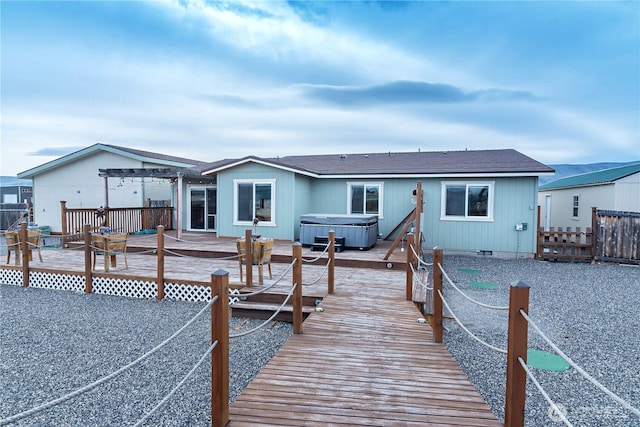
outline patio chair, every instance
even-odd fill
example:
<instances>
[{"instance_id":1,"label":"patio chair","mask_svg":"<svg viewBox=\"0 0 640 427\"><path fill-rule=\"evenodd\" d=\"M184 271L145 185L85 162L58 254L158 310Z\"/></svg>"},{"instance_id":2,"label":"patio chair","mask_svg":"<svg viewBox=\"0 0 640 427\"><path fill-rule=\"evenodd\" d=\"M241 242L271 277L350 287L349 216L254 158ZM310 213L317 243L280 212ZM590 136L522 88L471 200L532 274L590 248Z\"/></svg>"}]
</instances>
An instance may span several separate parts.
<instances>
[{"instance_id":1,"label":"patio chair","mask_svg":"<svg viewBox=\"0 0 640 427\"><path fill-rule=\"evenodd\" d=\"M20 265L21 247L20 236L19 232L6 232L5 237L7 248L7 265L10 262L11 252L15 252L15 265ZM29 261L33 260L33 250L37 250L40 262L43 262L40 246L41 246L41 230L27 230L27 240Z\"/></svg>"},{"instance_id":2,"label":"patio chair","mask_svg":"<svg viewBox=\"0 0 640 427\"><path fill-rule=\"evenodd\" d=\"M105 259L105 271L109 271L109 263L111 267L116 267L116 255L123 254L124 256L125 269L128 269L127 254L127 245L128 233L121 233L119 234L92 234L91 243L93 250L93 262L92 267L95 271L97 256L102 255L109 258L108 260Z\"/></svg>"},{"instance_id":3,"label":"patio chair","mask_svg":"<svg viewBox=\"0 0 640 427\"><path fill-rule=\"evenodd\" d=\"M268 270L270 279L272 279L271 260L274 239L258 239L252 242L252 265L257 265L259 274L259 284L263 284L263 267L266 263ZM236 241L237 245L237 251L240 256L239 259L240 281L244 282L243 273L243 265L246 265L245 246L245 239L240 239Z\"/></svg>"}]
</instances>

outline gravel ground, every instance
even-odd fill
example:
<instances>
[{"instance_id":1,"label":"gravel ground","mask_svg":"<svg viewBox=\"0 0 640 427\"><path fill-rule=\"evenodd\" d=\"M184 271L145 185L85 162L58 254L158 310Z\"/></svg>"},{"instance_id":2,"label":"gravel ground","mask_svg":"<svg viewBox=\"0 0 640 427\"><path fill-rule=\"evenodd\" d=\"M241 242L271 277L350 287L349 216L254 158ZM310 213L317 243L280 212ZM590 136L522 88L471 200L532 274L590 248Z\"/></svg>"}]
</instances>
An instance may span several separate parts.
<instances>
[{"instance_id":1,"label":"gravel ground","mask_svg":"<svg viewBox=\"0 0 640 427\"><path fill-rule=\"evenodd\" d=\"M166 339L201 310L205 303L147 300L0 285L0 419L24 411L75 390L111 373L137 358ZM173 341L140 365L83 395L12 425L33 426L98 426L133 425L168 393L196 363L207 349L210 338L209 314L204 314ZM230 340L230 400L233 401L292 333L291 325L278 322L254 334ZM210 426L210 378L211 366L208 358L158 413L145 422L149 426ZM230 334L238 334L259 325L264 321L230 318Z\"/></svg>"},{"instance_id":2,"label":"gravel ground","mask_svg":"<svg viewBox=\"0 0 640 427\"><path fill-rule=\"evenodd\" d=\"M475 299L491 305L508 306L510 282L522 281L530 286L530 301L529 316L562 351L603 385L636 408L640 407L640 267L609 264L576 264L545 262L524 259L510 260L476 257L449 257L445 255L444 267L451 280L462 290ZM589 383L572 368L561 373L534 369L535 376L552 399L566 408L567 416L574 426L640 426L640 419ZM505 366L506 357L474 341L454 320L445 319L444 343L499 418L504 422ZM464 325L483 340L497 347L506 349L507 312L480 308L464 298L445 282L444 293L452 309ZM549 418L549 406L532 382L527 381L526 426L554 426L563 425ZM529 349L552 351L531 327L529 333ZM470 286L469 282L487 282L499 285L498 289L480 289ZM464 272L459 269L479 269L480 274Z\"/></svg>"},{"instance_id":3,"label":"gravel ground","mask_svg":"<svg viewBox=\"0 0 640 427\"><path fill-rule=\"evenodd\" d=\"M205 304L168 301L162 302L0 285L0 419L28 409L81 387L121 367L161 342L195 315ZM563 351L600 382L636 408L640 408L640 268L630 266L571 264L475 257L445 256L445 269L453 281L473 298L492 305L508 305L509 283L520 280L531 286L529 315ZM132 425L166 395L206 350L209 337L209 316L202 316L171 344L141 365L86 394L15 425L70 426ZM594 387L572 369L564 372L533 371L551 398L566 407L568 417L575 426L640 426L640 420ZM444 342L500 420L504 420L505 357L473 341L453 320L447 319ZM235 398L291 334L290 324L278 323L272 329L231 341L231 401ZM205 362L179 392L146 425L163 426L210 425L210 364ZM475 306L445 284L445 296L461 321L482 339L500 348L506 348L506 312L489 310ZM558 426L549 416L547 403L529 380L527 388L526 426ZM235 329L244 319L232 318L231 335L255 327L262 321L251 320L240 329ZM550 350L534 331L529 331L529 348ZM469 286L470 281L496 283L499 289L479 289ZM459 269L477 269L479 274L464 272Z\"/></svg>"}]
</instances>

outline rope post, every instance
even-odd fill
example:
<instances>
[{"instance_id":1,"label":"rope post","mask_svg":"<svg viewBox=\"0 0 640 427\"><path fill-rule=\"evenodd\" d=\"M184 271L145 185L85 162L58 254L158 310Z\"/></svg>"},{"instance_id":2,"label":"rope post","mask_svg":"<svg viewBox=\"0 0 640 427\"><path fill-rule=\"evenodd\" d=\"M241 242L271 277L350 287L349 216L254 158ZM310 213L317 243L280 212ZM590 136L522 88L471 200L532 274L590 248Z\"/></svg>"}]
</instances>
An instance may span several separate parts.
<instances>
[{"instance_id":1,"label":"rope post","mask_svg":"<svg viewBox=\"0 0 640 427\"><path fill-rule=\"evenodd\" d=\"M509 304L508 335L506 376L505 426L513 427L524 426L524 416L526 392L525 388L527 376L526 372L517 359L522 358L526 363L527 357L528 323L520 313L521 309L528 315L530 286L521 281L511 283L510 289Z\"/></svg>"},{"instance_id":2,"label":"rope post","mask_svg":"<svg viewBox=\"0 0 640 427\"><path fill-rule=\"evenodd\" d=\"M300 242L295 242L293 245L293 259L295 263L293 267L293 284L295 287L293 295L293 334L302 334L302 323L303 319L302 312L302 293L303 295L302 286L302 246Z\"/></svg>"},{"instance_id":3,"label":"rope post","mask_svg":"<svg viewBox=\"0 0 640 427\"><path fill-rule=\"evenodd\" d=\"M211 345L217 340L218 342L211 354L211 412L212 427L219 427L227 425L229 421L229 295L228 290L229 276L227 271L220 269L211 274L211 298L218 296L217 302L211 305Z\"/></svg>"},{"instance_id":4,"label":"rope post","mask_svg":"<svg viewBox=\"0 0 640 427\"><path fill-rule=\"evenodd\" d=\"M406 301L412 301L413 295L413 271L412 267L414 264L415 258L412 250L414 243L414 235L411 233L407 235L406 265Z\"/></svg>"},{"instance_id":5,"label":"rope post","mask_svg":"<svg viewBox=\"0 0 640 427\"><path fill-rule=\"evenodd\" d=\"M433 318L433 326L434 342L439 343L443 343L443 303L440 294L443 288L442 283L443 274L440 266L443 264L443 253L442 249L433 249L433 256L434 271L433 276L433 308L432 312Z\"/></svg>"},{"instance_id":6,"label":"rope post","mask_svg":"<svg viewBox=\"0 0 640 427\"><path fill-rule=\"evenodd\" d=\"M245 255L246 277L246 286L251 288L252 284L252 271L253 271L252 267L253 263L252 244L252 231L248 228L245 232Z\"/></svg>"},{"instance_id":7,"label":"rope post","mask_svg":"<svg viewBox=\"0 0 640 427\"><path fill-rule=\"evenodd\" d=\"M164 225L158 225L157 228L157 300L163 300L165 291L164 286L165 282L164 277L165 266L164 257Z\"/></svg>"},{"instance_id":8,"label":"rope post","mask_svg":"<svg viewBox=\"0 0 640 427\"><path fill-rule=\"evenodd\" d=\"M68 237L69 232L67 224L67 214L66 201L60 201L61 207L61 226L62 230L61 247L66 248Z\"/></svg>"},{"instance_id":9,"label":"rope post","mask_svg":"<svg viewBox=\"0 0 640 427\"><path fill-rule=\"evenodd\" d=\"M20 225L19 238L20 250L21 254L23 282L23 287L29 287L29 249L28 240L27 223L23 221Z\"/></svg>"},{"instance_id":10,"label":"rope post","mask_svg":"<svg viewBox=\"0 0 640 427\"><path fill-rule=\"evenodd\" d=\"M335 273L334 269L335 263L335 231L332 230L328 232L329 245L328 252L329 265L328 268L328 294L333 294L334 292Z\"/></svg>"},{"instance_id":11,"label":"rope post","mask_svg":"<svg viewBox=\"0 0 640 427\"><path fill-rule=\"evenodd\" d=\"M84 242L85 273L85 293L90 294L92 291L92 257L91 238L91 234L90 232L91 228L91 224L84 224L83 228Z\"/></svg>"}]
</instances>

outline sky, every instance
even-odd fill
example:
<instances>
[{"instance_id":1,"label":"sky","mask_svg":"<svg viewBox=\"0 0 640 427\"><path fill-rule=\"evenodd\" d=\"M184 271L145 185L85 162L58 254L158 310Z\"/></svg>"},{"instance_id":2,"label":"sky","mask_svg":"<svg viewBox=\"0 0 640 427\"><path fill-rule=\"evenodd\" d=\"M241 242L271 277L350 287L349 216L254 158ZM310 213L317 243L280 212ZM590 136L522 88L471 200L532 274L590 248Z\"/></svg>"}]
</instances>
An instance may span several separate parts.
<instances>
[{"instance_id":1,"label":"sky","mask_svg":"<svg viewBox=\"0 0 640 427\"><path fill-rule=\"evenodd\" d=\"M207 161L248 156L272 157L289 155L496 149L513 148L545 164L640 161L640 2L598 1L320 1L316 2L167 0L145 1L0 1L0 175L14 175L98 142Z\"/></svg>"}]
</instances>

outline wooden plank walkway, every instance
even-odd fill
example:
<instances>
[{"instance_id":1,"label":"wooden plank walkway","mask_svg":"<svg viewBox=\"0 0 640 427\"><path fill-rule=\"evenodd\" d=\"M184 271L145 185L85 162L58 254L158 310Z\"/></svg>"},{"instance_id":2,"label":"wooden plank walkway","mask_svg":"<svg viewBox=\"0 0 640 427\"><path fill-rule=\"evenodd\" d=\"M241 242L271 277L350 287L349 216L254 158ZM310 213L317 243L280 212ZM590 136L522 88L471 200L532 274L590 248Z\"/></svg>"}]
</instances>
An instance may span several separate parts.
<instances>
[{"instance_id":1,"label":"wooden plank walkway","mask_svg":"<svg viewBox=\"0 0 640 427\"><path fill-rule=\"evenodd\" d=\"M404 300L404 283L398 280L386 281L386 274L379 274L377 280L368 275L365 282L352 280L338 284L335 294L327 296L321 304L325 312L311 314L303 325L303 334L292 336L230 407L230 426L305 426L314 425L429 426L497 426L501 425L486 403L443 345L434 343L430 326L416 322L420 314L413 304Z\"/></svg>"}]
</instances>

